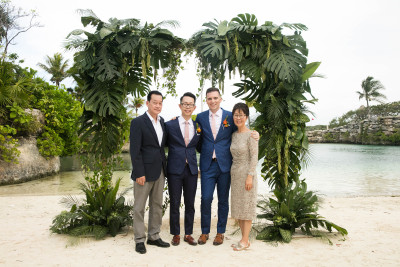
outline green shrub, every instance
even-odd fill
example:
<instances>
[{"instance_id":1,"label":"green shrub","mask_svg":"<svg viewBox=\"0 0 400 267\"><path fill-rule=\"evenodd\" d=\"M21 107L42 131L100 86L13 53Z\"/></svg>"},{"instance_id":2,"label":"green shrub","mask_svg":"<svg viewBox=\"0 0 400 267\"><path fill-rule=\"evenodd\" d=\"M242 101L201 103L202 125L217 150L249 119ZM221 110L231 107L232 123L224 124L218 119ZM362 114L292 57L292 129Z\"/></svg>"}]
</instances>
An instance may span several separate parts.
<instances>
[{"instance_id":1,"label":"green shrub","mask_svg":"<svg viewBox=\"0 0 400 267\"><path fill-rule=\"evenodd\" d=\"M47 159L52 158L50 157L58 156L62 155L62 153L64 149L64 142L62 138L51 128L45 125L43 133L37 138L37 146L40 154Z\"/></svg>"},{"instance_id":2,"label":"green shrub","mask_svg":"<svg viewBox=\"0 0 400 267\"><path fill-rule=\"evenodd\" d=\"M8 162L18 163L18 158L20 154L20 151L16 148L18 147L18 143L17 139L12 138L17 132L17 130L7 125L4 126L0 125L0 160L2 160Z\"/></svg>"},{"instance_id":3,"label":"green shrub","mask_svg":"<svg viewBox=\"0 0 400 267\"><path fill-rule=\"evenodd\" d=\"M62 200L66 205L70 207L70 211L64 211L55 217L50 230L55 233L64 234L68 234L74 236L90 236L99 239L103 238L107 234L114 236L125 226L132 225L132 218L131 216L132 206L125 204L125 200L124 195L128 192L128 188L119 196L116 195L119 188L120 179L118 179L114 187L110 186L104 190L97 190L89 185L81 184L82 190L85 194L86 198L83 203L72 197L67 197Z\"/></svg>"},{"instance_id":4,"label":"green shrub","mask_svg":"<svg viewBox=\"0 0 400 267\"><path fill-rule=\"evenodd\" d=\"M287 188L273 191L276 199L271 198L260 201L258 205L262 212L256 216L261 219L265 219L272 222L272 224L262 222L255 227L258 232L257 236L257 240L290 242L295 229L300 228L305 235L320 236L320 232L314 233L310 230L314 228L322 227L331 232L333 228L343 235L348 235L347 230L333 223L326 220L317 213L318 209L318 197L311 191L307 191L307 186L304 180L289 185Z\"/></svg>"}]
</instances>

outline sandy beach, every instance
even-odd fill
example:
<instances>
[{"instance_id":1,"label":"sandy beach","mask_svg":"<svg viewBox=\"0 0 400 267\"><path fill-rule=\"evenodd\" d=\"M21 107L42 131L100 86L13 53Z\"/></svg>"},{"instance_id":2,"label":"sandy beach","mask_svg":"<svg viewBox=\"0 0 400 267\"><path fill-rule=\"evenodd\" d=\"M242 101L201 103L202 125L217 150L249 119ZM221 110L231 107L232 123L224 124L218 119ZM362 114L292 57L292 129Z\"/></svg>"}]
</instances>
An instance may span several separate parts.
<instances>
[{"instance_id":1,"label":"sandy beach","mask_svg":"<svg viewBox=\"0 0 400 267\"><path fill-rule=\"evenodd\" d=\"M75 245L71 245L69 236L50 233L49 228L53 217L65 209L59 202L62 196L1 196L0 201L0 265L5 266L175 266L179 265L204 266L362 266L400 266L400 197L363 197L341 198L324 198L319 213L326 218L346 228L350 234L344 238L336 232L328 235L334 244L330 246L326 240L319 238L310 238L299 235L288 244L274 244L253 240L249 251L233 252L230 245L239 239L239 235L230 235L236 228L233 218L229 220L226 239L223 245L216 247L210 242L204 245L191 246L184 242L175 247L165 248L147 246L147 254L141 255L135 252L132 228L115 237L108 237L103 240L84 239ZM196 214L194 230L194 236L197 240L200 233L200 201L196 200ZM164 215L161 237L170 243L168 215ZM212 240L216 230L216 213L214 208L211 234Z\"/></svg>"}]
</instances>

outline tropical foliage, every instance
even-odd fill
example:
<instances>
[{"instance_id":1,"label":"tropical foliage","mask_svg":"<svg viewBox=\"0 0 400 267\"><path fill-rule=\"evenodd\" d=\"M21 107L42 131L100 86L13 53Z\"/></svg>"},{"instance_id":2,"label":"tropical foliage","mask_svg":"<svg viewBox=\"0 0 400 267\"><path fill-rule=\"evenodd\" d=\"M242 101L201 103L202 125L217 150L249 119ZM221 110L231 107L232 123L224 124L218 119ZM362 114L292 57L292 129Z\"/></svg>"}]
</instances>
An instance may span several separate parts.
<instances>
[{"instance_id":1,"label":"tropical foliage","mask_svg":"<svg viewBox=\"0 0 400 267\"><path fill-rule=\"evenodd\" d=\"M17 162L18 153L16 147L17 139L21 137L39 133L37 145L41 154L47 158L60 155L71 155L78 152L80 145L77 133L77 122L82 113L81 104L63 89L50 85L41 79L36 77L36 71L31 69L22 68L14 62L18 58L14 54L11 61L6 61L5 59L0 62L0 123L8 128L3 128L3 132L7 131L7 135L3 134L4 140L4 144L2 149L3 155L0 159ZM39 121L33 119L30 113L30 109L38 109L43 113L45 120L45 124L41 126ZM9 147L7 154L5 147ZM38 131L39 127L43 130Z\"/></svg>"},{"instance_id":2,"label":"tropical foliage","mask_svg":"<svg viewBox=\"0 0 400 267\"><path fill-rule=\"evenodd\" d=\"M318 209L318 197L312 191L308 191L305 181L296 181L296 183L291 183L288 187L283 190L274 189L274 193L275 199L271 198L260 201L258 205L261 211L257 216L260 219L265 219L274 223L271 225L266 225L261 223L256 227L259 233L256 239L271 241L277 241L290 242L293 234L298 227L304 234L316 236L321 236L320 231L311 231L320 227L327 229L330 233L333 228L343 235L347 235L347 230L333 223L328 221L317 213Z\"/></svg>"},{"instance_id":3,"label":"tropical foliage","mask_svg":"<svg viewBox=\"0 0 400 267\"><path fill-rule=\"evenodd\" d=\"M308 29L304 25L284 23L280 25L276 25L268 21L260 25L255 15L245 14L241 14L229 21L216 21L203 24L205 28L194 35L189 41L189 45L199 61L198 71L201 85L205 79L210 79L213 85L218 84L222 91L226 73L240 73L243 82L235 84L237 90L232 94L254 104L255 108L260 115L253 124L261 136L259 144L259 158L263 158L262 172L264 177L276 192L282 192L282 198L275 200L281 204L289 201L288 197L294 193L291 185L297 181L301 168L301 161L307 161L308 140L305 130L305 123L309 121L304 103L313 103L317 100L312 96L309 80L320 64L319 62L307 63L308 50L300 32ZM292 31L292 35L283 35L283 31ZM293 223L293 227L301 226Z\"/></svg>"},{"instance_id":4,"label":"tropical foliage","mask_svg":"<svg viewBox=\"0 0 400 267\"><path fill-rule=\"evenodd\" d=\"M121 124L127 110L123 104L130 93L135 97L142 97L150 90L151 76L156 77L158 68L168 68L175 59L173 51L180 51L184 41L176 37L168 30L161 27L163 24L154 25L148 22L140 26L140 21L136 19L119 20L114 18L107 23L102 21L90 10L83 10L81 19L83 26L91 25L96 28L94 33L82 30L71 31L68 48L78 50L74 57L74 68L79 75L78 79L82 86L82 98L84 106L80 132L83 139L89 141L88 151L106 161L119 151L124 141ZM86 38L78 38L84 34ZM174 25L173 21L166 23Z\"/></svg>"},{"instance_id":5,"label":"tropical foliage","mask_svg":"<svg viewBox=\"0 0 400 267\"><path fill-rule=\"evenodd\" d=\"M58 88L60 86L60 82L69 76L68 69L68 60L64 60L64 59L61 53L56 53L52 56L54 57L47 56L45 63L38 63L38 66L45 70L47 72L52 76L50 80L51 81L55 83Z\"/></svg>"},{"instance_id":6,"label":"tropical foliage","mask_svg":"<svg viewBox=\"0 0 400 267\"><path fill-rule=\"evenodd\" d=\"M146 23L142 26L139 20L135 19L120 20L113 18L106 22L102 22L91 10L83 10L81 20L84 27L90 25L95 28L94 33L82 30L76 30L70 33L68 48L77 50L74 56L73 76L80 88L80 96L84 107L79 132L82 140L86 145L87 156L82 157L83 166L87 174L85 178L88 184L82 188L86 196L85 202L80 205L72 205L70 212L63 212L54 219L52 228L54 232L75 235L93 234L97 239L108 233L114 235L124 226L130 224L132 220L129 213L131 206L126 204L124 198L115 198L119 185L119 180L114 187L111 183L113 171L120 160L115 156L119 151L127 137L126 130L129 126L129 122L126 107L129 94L138 99L134 107L139 108L141 98L149 91L152 83L151 76L157 81L157 72L161 69L167 69L163 77L167 79L166 87L172 95L175 91L175 80L179 70L181 52L183 48L183 40L174 36L170 31L161 26L166 25L174 26L177 22L171 21L156 24Z\"/></svg>"},{"instance_id":7,"label":"tropical foliage","mask_svg":"<svg viewBox=\"0 0 400 267\"><path fill-rule=\"evenodd\" d=\"M369 76L364 80L363 80L361 84L362 89L361 91L357 91L355 92L359 95L359 99L365 98L367 106L367 110L369 110L369 102L372 101L376 101L380 103L383 103L383 99L386 99L386 96L381 93L380 91L385 89L384 87L379 80L375 80L373 77Z\"/></svg>"},{"instance_id":8,"label":"tropical foliage","mask_svg":"<svg viewBox=\"0 0 400 267\"><path fill-rule=\"evenodd\" d=\"M132 207L125 204L125 200L124 196L128 190L125 190L121 195L117 196L117 192L119 188L120 178L116 183L114 187L110 187L105 190L97 190L81 183L81 187L86 196L85 201L81 201L71 196L63 198L62 201L71 210L62 212L54 218L53 223L50 230L55 233L69 234L73 236L91 236L100 239L110 233L113 237L119 232L122 227L133 224L130 214Z\"/></svg>"}]
</instances>

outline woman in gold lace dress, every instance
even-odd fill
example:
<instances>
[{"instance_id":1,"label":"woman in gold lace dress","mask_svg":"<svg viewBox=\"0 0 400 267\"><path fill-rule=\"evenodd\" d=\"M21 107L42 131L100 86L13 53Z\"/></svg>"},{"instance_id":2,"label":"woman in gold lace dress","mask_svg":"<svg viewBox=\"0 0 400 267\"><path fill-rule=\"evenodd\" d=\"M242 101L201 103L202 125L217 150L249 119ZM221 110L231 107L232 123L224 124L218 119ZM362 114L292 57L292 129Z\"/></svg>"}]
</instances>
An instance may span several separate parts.
<instances>
[{"instance_id":1,"label":"woman in gold lace dress","mask_svg":"<svg viewBox=\"0 0 400 267\"><path fill-rule=\"evenodd\" d=\"M257 183L256 168L258 160L258 141L251 137L251 131L245 124L249 115L249 109L247 105L243 103L237 103L233 108L232 115L233 113L234 122L238 129L232 136L232 141L230 149L233 159L233 163L231 169L231 216L238 220L242 235L242 239L236 244L232 245L233 249L237 251L247 249L250 245L249 238L252 222L256 216L257 190Z\"/></svg>"}]
</instances>

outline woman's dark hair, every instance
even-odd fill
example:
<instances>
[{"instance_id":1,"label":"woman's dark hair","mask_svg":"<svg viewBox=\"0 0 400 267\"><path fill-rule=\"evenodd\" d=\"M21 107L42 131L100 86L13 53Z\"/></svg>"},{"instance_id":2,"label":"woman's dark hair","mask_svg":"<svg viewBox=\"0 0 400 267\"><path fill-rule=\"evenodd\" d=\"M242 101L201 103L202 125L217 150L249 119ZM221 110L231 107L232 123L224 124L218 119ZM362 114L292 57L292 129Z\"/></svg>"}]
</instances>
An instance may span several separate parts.
<instances>
[{"instance_id":1,"label":"woman's dark hair","mask_svg":"<svg viewBox=\"0 0 400 267\"><path fill-rule=\"evenodd\" d=\"M236 110L241 111L246 115L247 118L249 115L249 110L248 106L244 103L238 103L236 104L235 104L232 111L232 115L234 114Z\"/></svg>"},{"instance_id":2,"label":"woman's dark hair","mask_svg":"<svg viewBox=\"0 0 400 267\"><path fill-rule=\"evenodd\" d=\"M162 93L158 91L155 90L151 91L150 91L147 96L147 101L149 101L150 103L151 97L153 94L157 95L161 95L159 96L163 97Z\"/></svg>"}]
</instances>

